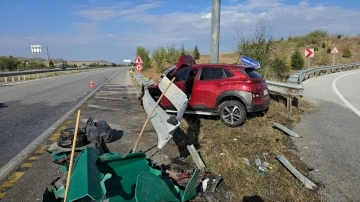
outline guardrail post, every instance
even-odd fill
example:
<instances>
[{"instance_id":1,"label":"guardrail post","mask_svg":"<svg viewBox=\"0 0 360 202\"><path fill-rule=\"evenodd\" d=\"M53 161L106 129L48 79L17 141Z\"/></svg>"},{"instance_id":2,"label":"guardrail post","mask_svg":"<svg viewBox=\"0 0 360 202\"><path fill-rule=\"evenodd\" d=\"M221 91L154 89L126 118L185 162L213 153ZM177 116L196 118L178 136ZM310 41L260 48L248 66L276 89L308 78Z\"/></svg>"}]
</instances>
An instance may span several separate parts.
<instances>
[{"instance_id":1,"label":"guardrail post","mask_svg":"<svg viewBox=\"0 0 360 202\"><path fill-rule=\"evenodd\" d=\"M18 76L18 81L20 81L20 76Z\"/></svg>"},{"instance_id":2,"label":"guardrail post","mask_svg":"<svg viewBox=\"0 0 360 202\"><path fill-rule=\"evenodd\" d=\"M290 116L292 112L292 98L288 97L287 98L287 105L288 115Z\"/></svg>"},{"instance_id":3,"label":"guardrail post","mask_svg":"<svg viewBox=\"0 0 360 202\"><path fill-rule=\"evenodd\" d=\"M39 74L36 74L36 77L39 78Z\"/></svg>"},{"instance_id":4,"label":"guardrail post","mask_svg":"<svg viewBox=\"0 0 360 202\"><path fill-rule=\"evenodd\" d=\"M23 75L23 79L25 82L26 78L26 75Z\"/></svg>"},{"instance_id":5,"label":"guardrail post","mask_svg":"<svg viewBox=\"0 0 360 202\"><path fill-rule=\"evenodd\" d=\"M3 77L5 78L5 83L7 83L7 77Z\"/></svg>"},{"instance_id":6,"label":"guardrail post","mask_svg":"<svg viewBox=\"0 0 360 202\"><path fill-rule=\"evenodd\" d=\"M12 76L12 82L14 82L14 76Z\"/></svg>"}]
</instances>

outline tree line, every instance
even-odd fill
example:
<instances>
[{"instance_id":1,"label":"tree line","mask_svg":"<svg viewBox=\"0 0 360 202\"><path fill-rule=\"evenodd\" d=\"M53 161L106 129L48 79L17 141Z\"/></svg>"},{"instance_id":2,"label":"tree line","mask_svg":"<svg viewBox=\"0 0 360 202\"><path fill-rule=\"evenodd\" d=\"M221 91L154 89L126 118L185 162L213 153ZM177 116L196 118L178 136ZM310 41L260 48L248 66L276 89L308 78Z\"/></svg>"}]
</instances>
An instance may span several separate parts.
<instances>
[{"instance_id":1,"label":"tree line","mask_svg":"<svg viewBox=\"0 0 360 202\"><path fill-rule=\"evenodd\" d=\"M197 45L191 50L185 50L184 45L180 46L182 47L177 49L175 45L172 45L165 48L166 47L158 47L152 50L151 54L150 56L150 51L145 48L141 46L137 47L136 52L136 54L140 56L142 58L143 62L143 68L144 70L149 69L153 67L155 68L157 72L161 73L164 69L171 65L175 65L178 60L179 56L184 55L192 55L194 59L199 59L200 57L200 53L199 49Z\"/></svg>"},{"instance_id":2,"label":"tree line","mask_svg":"<svg viewBox=\"0 0 360 202\"><path fill-rule=\"evenodd\" d=\"M23 61L23 62L12 56L6 57L8 56L0 56L0 71L12 71L23 70L34 69L45 68L46 66L44 63L40 62L31 61L27 62L28 61Z\"/></svg>"}]
</instances>

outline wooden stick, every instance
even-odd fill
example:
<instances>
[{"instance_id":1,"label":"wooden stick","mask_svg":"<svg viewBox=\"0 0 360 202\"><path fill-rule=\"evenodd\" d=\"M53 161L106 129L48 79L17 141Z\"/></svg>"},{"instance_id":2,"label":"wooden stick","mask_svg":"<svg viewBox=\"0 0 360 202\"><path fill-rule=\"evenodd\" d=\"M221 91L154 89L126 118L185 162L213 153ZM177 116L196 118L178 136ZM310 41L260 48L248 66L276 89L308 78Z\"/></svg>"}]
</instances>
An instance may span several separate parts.
<instances>
[{"instance_id":1,"label":"wooden stick","mask_svg":"<svg viewBox=\"0 0 360 202\"><path fill-rule=\"evenodd\" d=\"M154 105L152 110L148 116L143 126L141 131L135 144L132 151L135 152L139 143L140 139L142 136L146 126L147 126L148 123L154 111L158 105L162 98L165 94L175 79L175 77L173 77L173 78L167 86L164 91L158 99L155 105Z\"/></svg>"},{"instance_id":2,"label":"wooden stick","mask_svg":"<svg viewBox=\"0 0 360 202\"><path fill-rule=\"evenodd\" d=\"M68 192L70 183L71 176L73 164L74 153L76 145L76 142L78 130L80 118L80 110L79 108L77 115L75 130L74 135L72 147L70 159L70 163L68 172L67 181L66 185L65 190L64 202L66 202Z\"/></svg>"}]
</instances>

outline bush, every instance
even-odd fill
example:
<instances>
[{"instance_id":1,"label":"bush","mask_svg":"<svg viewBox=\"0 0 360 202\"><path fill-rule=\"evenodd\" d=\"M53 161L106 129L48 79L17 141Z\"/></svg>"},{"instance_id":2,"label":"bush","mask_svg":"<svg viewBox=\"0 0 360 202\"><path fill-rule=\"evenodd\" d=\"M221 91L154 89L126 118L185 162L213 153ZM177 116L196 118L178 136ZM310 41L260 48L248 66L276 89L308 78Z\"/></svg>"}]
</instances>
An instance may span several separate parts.
<instances>
[{"instance_id":1,"label":"bush","mask_svg":"<svg viewBox=\"0 0 360 202\"><path fill-rule=\"evenodd\" d=\"M273 61L272 59L271 65L273 72L278 78L279 79L283 80L284 79L288 76L289 71L289 67L286 62L284 58L282 58L276 57Z\"/></svg>"},{"instance_id":2,"label":"bush","mask_svg":"<svg viewBox=\"0 0 360 202\"><path fill-rule=\"evenodd\" d=\"M262 67L259 70L262 75L267 79L271 72L270 63L270 47L272 44L271 40L267 40L270 38L269 25L264 23L261 20L256 26L253 32L246 35L243 33L237 33L238 44L237 45L237 52L240 58L243 55L250 57L259 62Z\"/></svg>"},{"instance_id":3,"label":"bush","mask_svg":"<svg viewBox=\"0 0 360 202\"><path fill-rule=\"evenodd\" d=\"M172 65L176 63L177 63L178 59L181 54L181 50L176 49L175 45L171 45L170 47L167 47L167 53L166 62Z\"/></svg>"},{"instance_id":4,"label":"bush","mask_svg":"<svg viewBox=\"0 0 360 202\"><path fill-rule=\"evenodd\" d=\"M326 52L329 54L331 53L331 48L329 46Z\"/></svg>"},{"instance_id":5,"label":"bush","mask_svg":"<svg viewBox=\"0 0 360 202\"><path fill-rule=\"evenodd\" d=\"M152 59L155 64L156 71L159 73L161 73L165 67L165 63L167 59L168 55L168 54L165 48L161 47L154 49L152 53Z\"/></svg>"},{"instance_id":6,"label":"bush","mask_svg":"<svg viewBox=\"0 0 360 202\"><path fill-rule=\"evenodd\" d=\"M337 39L341 39L342 37L342 35L340 33L337 37Z\"/></svg>"},{"instance_id":7,"label":"bush","mask_svg":"<svg viewBox=\"0 0 360 202\"><path fill-rule=\"evenodd\" d=\"M291 58L291 67L294 69L299 70L303 69L304 65L304 60L301 53L300 52L298 48L292 55Z\"/></svg>"},{"instance_id":8,"label":"bush","mask_svg":"<svg viewBox=\"0 0 360 202\"><path fill-rule=\"evenodd\" d=\"M194 48L193 52L193 56L195 60L198 59L200 59L200 54L197 44Z\"/></svg>"},{"instance_id":9,"label":"bush","mask_svg":"<svg viewBox=\"0 0 360 202\"><path fill-rule=\"evenodd\" d=\"M49 66L52 67L54 67L54 64L52 60L49 61ZM75 66L75 63L74 64Z\"/></svg>"},{"instance_id":10,"label":"bush","mask_svg":"<svg viewBox=\"0 0 360 202\"><path fill-rule=\"evenodd\" d=\"M342 57L345 58L351 58L351 51L349 47L347 46L346 46L343 52Z\"/></svg>"},{"instance_id":11,"label":"bush","mask_svg":"<svg viewBox=\"0 0 360 202\"><path fill-rule=\"evenodd\" d=\"M316 47L315 46L314 51L319 51L319 49L320 48Z\"/></svg>"},{"instance_id":12,"label":"bush","mask_svg":"<svg viewBox=\"0 0 360 202\"><path fill-rule=\"evenodd\" d=\"M326 43L324 41L322 44L322 48L326 48Z\"/></svg>"},{"instance_id":13,"label":"bush","mask_svg":"<svg viewBox=\"0 0 360 202\"><path fill-rule=\"evenodd\" d=\"M181 51L181 55L185 55L186 54L185 50L184 45L182 45L180 51Z\"/></svg>"},{"instance_id":14,"label":"bush","mask_svg":"<svg viewBox=\"0 0 360 202\"><path fill-rule=\"evenodd\" d=\"M311 32L307 35L307 37L322 38L327 38L329 36L327 32L328 31L317 30L315 30Z\"/></svg>"},{"instance_id":15,"label":"bush","mask_svg":"<svg viewBox=\"0 0 360 202\"><path fill-rule=\"evenodd\" d=\"M142 46L138 46L136 50L136 54L142 58L143 62L143 68L144 70L152 68L151 67L151 61L149 57L149 51L143 47Z\"/></svg>"},{"instance_id":16,"label":"bush","mask_svg":"<svg viewBox=\"0 0 360 202\"><path fill-rule=\"evenodd\" d=\"M18 67L21 67L21 63L18 59L11 56L10 57L2 56L0 58L0 70L3 71L16 71Z\"/></svg>"}]
</instances>

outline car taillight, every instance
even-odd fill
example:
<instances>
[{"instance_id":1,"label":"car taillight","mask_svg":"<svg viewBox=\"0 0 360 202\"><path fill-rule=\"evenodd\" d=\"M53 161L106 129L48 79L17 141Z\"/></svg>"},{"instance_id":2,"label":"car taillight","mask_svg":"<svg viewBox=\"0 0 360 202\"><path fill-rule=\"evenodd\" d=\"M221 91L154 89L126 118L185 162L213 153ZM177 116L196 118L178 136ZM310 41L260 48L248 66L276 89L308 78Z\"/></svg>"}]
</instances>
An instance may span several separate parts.
<instances>
[{"instance_id":1,"label":"car taillight","mask_svg":"<svg viewBox=\"0 0 360 202\"><path fill-rule=\"evenodd\" d=\"M255 92L256 93L252 93L252 95L253 101L260 100L261 96L260 94Z\"/></svg>"}]
</instances>

